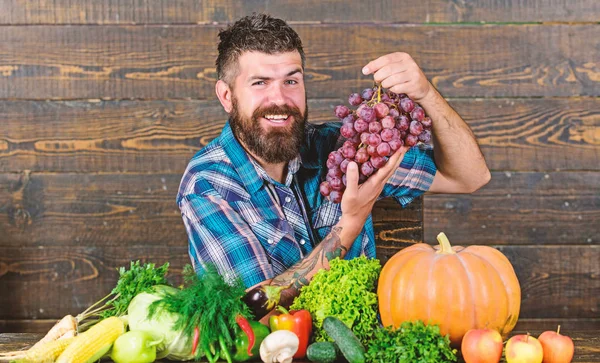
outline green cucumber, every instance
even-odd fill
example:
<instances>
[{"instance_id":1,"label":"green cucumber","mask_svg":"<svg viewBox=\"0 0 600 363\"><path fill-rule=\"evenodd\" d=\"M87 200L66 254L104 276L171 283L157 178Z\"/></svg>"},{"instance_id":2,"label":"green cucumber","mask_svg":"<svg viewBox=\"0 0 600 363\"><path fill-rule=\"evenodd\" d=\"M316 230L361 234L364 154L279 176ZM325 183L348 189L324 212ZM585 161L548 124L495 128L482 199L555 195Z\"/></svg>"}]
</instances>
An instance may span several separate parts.
<instances>
[{"instance_id":1,"label":"green cucumber","mask_svg":"<svg viewBox=\"0 0 600 363\"><path fill-rule=\"evenodd\" d=\"M334 343L330 342L317 342L310 345L307 350L307 357L311 362L322 363L333 363L337 358L337 349Z\"/></svg>"},{"instance_id":2,"label":"green cucumber","mask_svg":"<svg viewBox=\"0 0 600 363\"><path fill-rule=\"evenodd\" d=\"M349 363L365 363L365 348L354 334L351 329L346 326L345 324L335 317L329 316L324 319L323 323L323 327L327 334L332 338L339 349Z\"/></svg>"}]
</instances>

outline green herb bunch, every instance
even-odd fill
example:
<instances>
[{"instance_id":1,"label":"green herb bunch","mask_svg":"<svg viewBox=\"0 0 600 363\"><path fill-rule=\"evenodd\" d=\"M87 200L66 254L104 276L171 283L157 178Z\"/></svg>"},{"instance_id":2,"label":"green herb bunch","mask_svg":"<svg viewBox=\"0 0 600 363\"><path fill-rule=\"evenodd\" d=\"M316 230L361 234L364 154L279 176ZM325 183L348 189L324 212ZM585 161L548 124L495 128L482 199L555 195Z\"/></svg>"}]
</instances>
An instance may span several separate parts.
<instances>
[{"instance_id":1,"label":"green herb bunch","mask_svg":"<svg viewBox=\"0 0 600 363\"><path fill-rule=\"evenodd\" d=\"M234 343L235 330L237 326L236 317L240 315L245 318L252 318L249 307L245 305L241 299L245 294L245 287L239 278L228 284L213 265L207 265L200 277L190 265L186 265L183 272L185 287L174 294L165 295L162 299L153 302L149 307L148 318L151 319L154 315L163 310L171 313L175 313L179 316L173 326L173 330L184 330L184 335L192 336L195 328L199 327L200 335L199 346L203 352L217 352L221 346L230 346Z\"/></svg>"},{"instance_id":2,"label":"green herb bunch","mask_svg":"<svg viewBox=\"0 0 600 363\"><path fill-rule=\"evenodd\" d=\"M127 309L132 299L137 295L143 292L149 292L154 285L169 285L166 277L170 263L166 263L157 269L153 263L148 263L140 264L139 260L134 262L130 261L130 268L121 267L118 269L119 273L119 278L116 285L109 294L92 305L87 309L76 317L79 324L78 331L82 332L88 329L99 321L112 316L122 316L127 314Z\"/></svg>"},{"instance_id":3,"label":"green herb bunch","mask_svg":"<svg viewBox=\"0 0 600 363\"><path fill-rule=\"evenodd\" d=\"M437 325L426 325L421 321L414 322L404 322L397 330L392 327L380 328L376 330L374 339L369 342L366 355L367 362L374 363L387 363L391 362L402 363L428 363L457 362L456 351L450 347L450 341L448 336L442 336Z\"/></svg>"},{"instance_id":4,"label":"green herb bunch","mask_svg":"<svg viewBox=\"0 0 600 363\"><path fill-rule=\"evenodd\" d=\"M362 344L366 346L367 342L371 339L378 324L377 316L378 308L376 291L376 286L381 268L379 260L362 256L351 260L345 260L337 258L330 261L330 270L321 270L314 275L309 285L302 287L301 292L290 307L291 310L297 310L304 309L309 311L313 319L315 341L332 341L322 327L323 321L327 316L334 316L350 327Z\"/></svg>"}]
</instances>

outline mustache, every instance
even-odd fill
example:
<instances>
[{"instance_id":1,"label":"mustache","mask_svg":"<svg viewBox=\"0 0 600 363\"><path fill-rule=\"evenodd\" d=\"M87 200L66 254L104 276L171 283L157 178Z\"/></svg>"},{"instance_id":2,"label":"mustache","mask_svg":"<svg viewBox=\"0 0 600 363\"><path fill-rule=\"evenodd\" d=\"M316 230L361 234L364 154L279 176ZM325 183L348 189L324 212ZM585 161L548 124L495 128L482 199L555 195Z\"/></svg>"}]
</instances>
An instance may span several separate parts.
<instances>
[{"instance_id":1,"label":"mustache","mask_svg":"<svg viewBox=\"0 0 600 363\"><path fill-rule=\"evenodd\" d=\"M283 114L293 116L295 120L299 121L303 119L303 114L298 107L294 106L286 105L268 105L270 106L259 107L254 111L252 116L253 120L257 120L259 117L263 117L266 115L281 115Z\"/></svg>"}]
</instances>

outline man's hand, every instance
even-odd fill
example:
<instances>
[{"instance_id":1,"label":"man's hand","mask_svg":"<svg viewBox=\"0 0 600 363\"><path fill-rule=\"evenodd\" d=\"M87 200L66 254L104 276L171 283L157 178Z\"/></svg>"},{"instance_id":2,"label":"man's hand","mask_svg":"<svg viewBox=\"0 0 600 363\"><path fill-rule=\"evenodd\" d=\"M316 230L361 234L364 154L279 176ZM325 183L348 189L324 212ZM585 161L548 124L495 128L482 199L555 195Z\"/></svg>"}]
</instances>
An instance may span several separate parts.
<instances>
[{"instance_id":1,"label":"man's hand","mask_svg":"<svg viewBox=\"0 0 600 363\"><path fill-rule=\"evenodd\" d=\"M394 173L401 162L404 155L409 148L404 145L394 153L389 159L386 165L368 178L362 185L358 185L359 176L358 165L354 162L349 162L346 175L346 187L341 202L342 218L351 224L361 229L372 210L374 204L381 193L387 181Z\"/></svg>"},{"instance_id":2,"label":"man's hand","mask_svg":"<svg viewBox=\"0 0 600 363\"><path fill-rule=\"evenodd\" d=\"M433 88L420 68L408 53L397 52L382 56L370 62L364 67L362 71L364 75L374 74L374 80L383 87L399 94L403 92L416 102L419 102L427 96Z\"/></svg>"}]
</instances>

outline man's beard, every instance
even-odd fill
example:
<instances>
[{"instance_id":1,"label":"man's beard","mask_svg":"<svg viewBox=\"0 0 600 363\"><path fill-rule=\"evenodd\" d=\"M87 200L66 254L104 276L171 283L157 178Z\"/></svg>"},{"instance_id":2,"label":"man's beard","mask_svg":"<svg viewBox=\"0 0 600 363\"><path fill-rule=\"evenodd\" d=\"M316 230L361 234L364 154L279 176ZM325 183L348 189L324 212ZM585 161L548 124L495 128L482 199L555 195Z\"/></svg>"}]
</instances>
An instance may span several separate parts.
<instances>
[{"instance_id":1,"label":"man's beard","mask_svg":"<svg viewBox=\"0 0 600 363\"><path fill-rule=\"evenodd\" d=\"M234 134L252 154L266 162L272 164L290 161L298 155L301 146L304 141L304 134L308 113L308 105L305 109L304 114L296 107L286 105L280 106L275 105L259 108L254 111L250 120L240 114L237 100L234 96L232 99L232 110L230 116L230 124ZM273 128L265 131L261 125L260 118L269 115L288 115L294 118L292 124L284 128Z\"/></svg>"}]
</instances>

